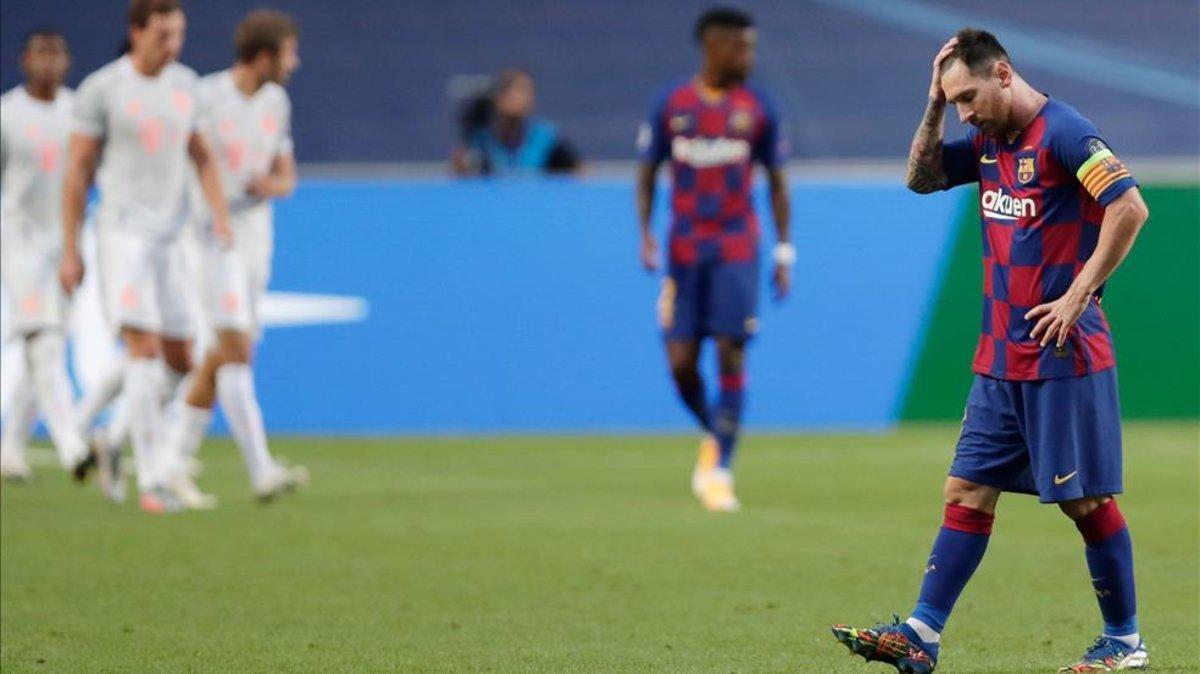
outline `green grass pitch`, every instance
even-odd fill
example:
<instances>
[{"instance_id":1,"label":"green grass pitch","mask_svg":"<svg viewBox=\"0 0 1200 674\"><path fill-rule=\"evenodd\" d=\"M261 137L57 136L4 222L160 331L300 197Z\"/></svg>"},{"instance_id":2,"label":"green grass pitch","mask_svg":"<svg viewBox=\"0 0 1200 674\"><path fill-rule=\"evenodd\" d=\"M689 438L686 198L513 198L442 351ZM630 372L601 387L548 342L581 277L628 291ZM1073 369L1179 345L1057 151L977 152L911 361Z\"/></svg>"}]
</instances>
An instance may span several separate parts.
<instances>
[{"instance_id":1,"label":"green grass pitch","mask_svg":"<svg viewBox=\"0 0 1200 674\"><path fill-rule=\"evenodd\" d=\"M865 623L910 610L941 511L940 488L957 430L950 426L918 426L878 435L749 436L742 449L738 471L743 513L721 517L703 512L687 491L695 441L684 437L523 437L447 439L314 439L274 441L275 451L309 467L314 479L308 492L265 507L252 502L237 454L227 442L211 442L201 453L208 470L200 482L222 499L218 511L159 518L103 503L94 488L76 488L60 471L44 466L34 487L3 486L0 515L0 667L4 672L43 671L473 671L886 672L892 669L851 658L827 631L834 621ZM1014 494L1002 499L990 551L949 622L939 672L1051 672L1080 654L1100 628L1079 535L1058 510ZM1125 497L1121 499L1136 545L1142 626L1156 672L1200 672L1200 566L1196 424L1128 424Z\"/></svg>"}]
</instances>

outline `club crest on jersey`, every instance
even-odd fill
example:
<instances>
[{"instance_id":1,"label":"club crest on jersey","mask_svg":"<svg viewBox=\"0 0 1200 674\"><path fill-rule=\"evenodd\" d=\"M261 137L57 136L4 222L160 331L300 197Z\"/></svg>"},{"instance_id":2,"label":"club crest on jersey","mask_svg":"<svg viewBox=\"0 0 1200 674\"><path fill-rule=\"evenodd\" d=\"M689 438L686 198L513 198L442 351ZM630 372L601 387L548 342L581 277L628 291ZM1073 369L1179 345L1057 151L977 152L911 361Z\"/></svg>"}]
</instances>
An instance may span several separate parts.
<instances>
[{"instance_id":1,"label":"club crest on jersey","mask_svg":"<svg viewBox=\"0 0 1200 674\"><path fill-rule=\"evenodd\" d=\"M1018 181L1022 184L1028 184L1034 180L1036 176L1035 165L1035 156L1018 156L1017 175Z\"/></svg>"},{"instance_id":2,"label":"club crest on jersey","mask_svg":"<svg viewBox=\"0 0 1200 674\"><path fill-rule=\"evenodd\" d=\"M747 135L751 131L753 124L753 116L749 111L740 109L732 112L729 122L729 125L732 132L739 135Z\"/></svg>"},{"instance_id":3,"label":"club crest on jersey","mask_svg":"<svg viewBox=\"0 0 1200 674\"><path fill-rule=\"evenodd\" d=\"M681 133L689 130L692 126L692 119L691 115L685 114L672 116L669 121L669 127L671 132L676 133Z\"/></svg>"}]
</instances>

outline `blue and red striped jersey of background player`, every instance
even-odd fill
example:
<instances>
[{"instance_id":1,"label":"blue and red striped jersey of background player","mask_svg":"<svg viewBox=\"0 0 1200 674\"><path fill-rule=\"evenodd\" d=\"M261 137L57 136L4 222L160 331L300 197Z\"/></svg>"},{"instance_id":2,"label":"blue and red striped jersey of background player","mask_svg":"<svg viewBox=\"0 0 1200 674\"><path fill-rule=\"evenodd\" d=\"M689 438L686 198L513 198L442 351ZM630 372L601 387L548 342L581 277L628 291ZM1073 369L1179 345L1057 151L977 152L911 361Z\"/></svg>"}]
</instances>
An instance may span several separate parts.
<instances>
[{"instance_id":1,"label":"blue and red striped jersey of background player","mask_svg":"<svg viewBox=\"0 0 1200 674\"><path fill-rule=\"evenodd\" d=\"M1115 357L1110 328L1099 302L1103 287L1095 293L1061 349L1052 342L1045 348L1028 336L1037 321L1023 318L1030 308L1061 298L1096 248L1106 206L1137 183L1101 137L1095 126L1072 107L1051 97L1025 130L999 138L981 134L970 128L967 138L943 144L943 165L951 186L978 181L983 245L983 310L981 331L973 365L975 373L1010 380L1036 380L1085 375L1115 366Z\"/></svg>"},{"instance_id":2,"label":"blue and red striped jersey of background player","mask_svg":"<svg viewBox=\"0 0 1200 674\"><path fill-rule=\"evenodd\" d=\"M787 154L787 143L776 109L758 89L739 85L717 95L693 80L669 87L656 101L639 133L638 143L642 162L657 164L670 158L672 178L669 254L673 264L692 264L698 260L700 246L716 245L721 262L742 262L756 259L760 229L752 201L753 166L756 161L771 170L784 164Z\"/></svg>"}]
</instances>

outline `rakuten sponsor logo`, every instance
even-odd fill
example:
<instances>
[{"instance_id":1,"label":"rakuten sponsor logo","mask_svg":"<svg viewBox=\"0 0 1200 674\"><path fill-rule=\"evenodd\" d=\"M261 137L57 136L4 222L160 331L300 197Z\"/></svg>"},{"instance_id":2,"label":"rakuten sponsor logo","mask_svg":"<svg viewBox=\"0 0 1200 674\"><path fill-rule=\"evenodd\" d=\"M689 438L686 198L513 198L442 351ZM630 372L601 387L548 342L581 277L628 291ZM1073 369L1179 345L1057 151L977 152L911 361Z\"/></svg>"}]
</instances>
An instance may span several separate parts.
<instances>
[{"instance_id":1,"label":"rakuten sponsor logo","mask_svg":"<svg viewBox=\"0 0 1200 674\"><path fill-rule=\"evenodd\" d=\"M999 189L982 192L981 197L981 209L986 217L1003 220L1014 220L1027 217L1032 218L1037 216L1037 207L1035 201L1029 197L1017 198L1005 193Z\"/></svg>"},{"instance_id":2,"label":"rakuten sponsor logo","mask_svg":"<svg viewBox=\"0 0 1200 674\"><path fill-rule=\"evenodd\" d=\"M672 155L674 160L698 168L704 168L739 163L748 160L751 152L750 144L746 140L723 138L688 138L677 135L672 142Z\"/></svg>"}]
</instances>

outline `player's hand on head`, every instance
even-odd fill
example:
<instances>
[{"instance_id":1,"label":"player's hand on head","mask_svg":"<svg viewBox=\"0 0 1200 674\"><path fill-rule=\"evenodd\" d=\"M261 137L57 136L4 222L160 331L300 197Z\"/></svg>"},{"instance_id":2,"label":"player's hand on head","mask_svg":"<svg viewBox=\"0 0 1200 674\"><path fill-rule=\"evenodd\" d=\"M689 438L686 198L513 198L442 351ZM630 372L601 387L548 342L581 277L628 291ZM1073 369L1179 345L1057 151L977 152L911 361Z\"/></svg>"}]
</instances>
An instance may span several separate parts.
<instances>
[{"instance_id":1,"label":"player's hand on head","mask_svg":"<svg viewBox=\"0 0 1200 674\"><path fill-rule=\"evenodd\" d=\"M1045 347L1053 340L1058 347L1064 346L1068 335L1086 308L1090 297L1077 297L1072 291L1056 300L1039 305L1025 313L1025 320L1039 319L1030 333L1030 338L1039 341L1041 346Z\"/></svg>"},{"instance_id":2,"label":"player's hand on head","mask_svg":"<svg viewBox=\"0 0 1200 674\"><path fill-rule=\"evenodd\" d=\"M957 37L953 37L941 47L933 62L932 79L929 94L930 98L944 102L946 97L943 89L941 85L941 70L942 62L946 59L957 44Z\"/></svg>"},{"instance_id":3,"label":"player's hand on head","mask_svg":"<svg viewBox=\"0 0 1200 674\"><path fill-rule=\"evenodd\" d=\"M642 236L641 251L641 262L644 268L649 272L654 272L658 270L660 266L660 258L658 244L656 238L651 234L646 234Z\"/></svg>"},{"instance_id":4,"label":"player's hand on head","mask_svg":"<svg viewBox=\"0 0 1200 674\"><path fill-rule=\"evenodd\" d=\"M59 280L64 290L68 295L73 294L74 290L81 284L84 274L84 267L81 259L77 252L73 251L65 251L61 261L59 269Z\"/></svg>"},{"instance_id":5,"label":"player's hand on head","mask_svg":"<svg viewBox=\"0 0 1200 674\"><path fill-rule=\"evenodd\" d=\"M772 279L774 291L774 296L777 301L785 299L790 294L792 279L790 266L780 264L776 264L774 270Z\"/></svg>"}]
</instances>

